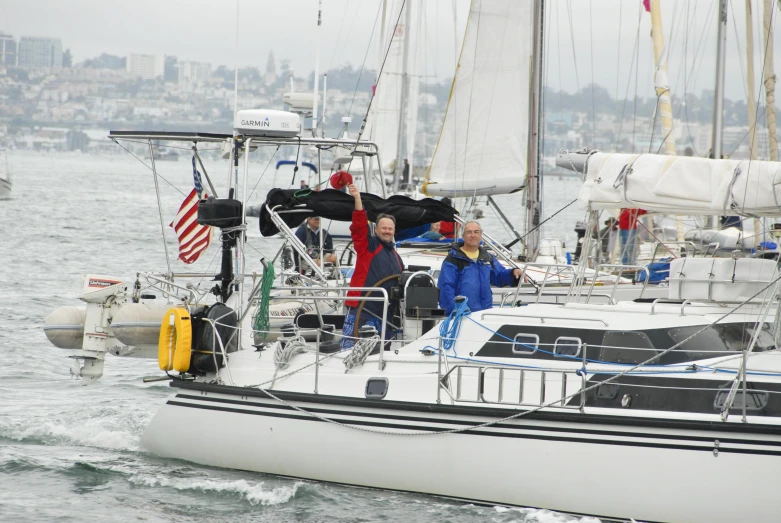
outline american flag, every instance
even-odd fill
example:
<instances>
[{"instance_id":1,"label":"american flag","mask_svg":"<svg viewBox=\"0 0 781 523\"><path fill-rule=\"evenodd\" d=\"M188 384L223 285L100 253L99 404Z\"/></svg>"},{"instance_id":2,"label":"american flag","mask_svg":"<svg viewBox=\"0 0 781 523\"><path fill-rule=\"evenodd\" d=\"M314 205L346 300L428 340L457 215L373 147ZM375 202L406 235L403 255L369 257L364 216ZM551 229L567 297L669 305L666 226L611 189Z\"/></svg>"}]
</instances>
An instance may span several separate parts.
<instances>
[{"instance_id":1,"label":"american flag","mask_svg":"<svg viewBox=\"0 0 781 523\"><path fill-rule=\"evenodd\" d=\"M182 203L175 218L170 225L176 232L179 243L179 259L187 264L191 264L197 260L201 253L209 246L211 238L211 227L198 224L197 215L199 200L208 196L203 190L201 175L197 170L195 164L195 156L192 160L194 187Z\"/></svg>"}]
</instances>

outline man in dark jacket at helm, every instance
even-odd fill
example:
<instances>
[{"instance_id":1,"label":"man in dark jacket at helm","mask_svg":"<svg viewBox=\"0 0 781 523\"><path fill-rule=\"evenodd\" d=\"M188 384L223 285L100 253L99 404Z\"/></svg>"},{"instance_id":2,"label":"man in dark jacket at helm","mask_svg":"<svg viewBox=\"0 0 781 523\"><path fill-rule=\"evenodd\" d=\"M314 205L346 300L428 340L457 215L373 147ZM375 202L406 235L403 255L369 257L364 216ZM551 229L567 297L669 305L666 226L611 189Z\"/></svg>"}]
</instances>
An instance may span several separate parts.
<instances>
[{"instance_id":1,"label":"man in dark jacket at helm","mask_svg":"<svg viewBox=\"0 0 781 523\"><path fill-rule=\"evenodd\" d=\"M452 248L442 265L437 284L440 290L439 306L449 314L454 309L456 296L464 296L468 299L467 304L472 312L491 308L493 301L491 286L507 286L516 284L522 273L521 268L509 269L502 266L493 255L480 245L482 234L481 226L475 220L465 223L463 241Z\"/></svg>"},{"instance_id":2,"label":"man in dark jacket at helm","mask_svg":"<svg viewBox=\"0 0 781 523\"><path fill-rule=\"evenodd\" d=\"M356 265L350 283L350 287L384 287L390 297L391 288L398 285L398 279L392 277L403 273L403 263L395 249L394 239L395 229L395 217L385 214L377 216L376 235L372 235L368 223L368 217L361 200L360 191L352 184L348 184L349 194L353 196L355 203L350 229L354 249L357 255ZM382 328L383 302L355 299L344 302L348 308L343 331L342 349L347 349L354 345L358 329L365 325L373 325L379 334ZM359 291L350 290L347 296L357 298L369 296L382 297L381 292ZM396 308L394 303L390 301L386 317L387 322L392 321ZM386 323L386 339L392 332L393 326ZM356 326L357 311L362 300L364 303Z\"/></svg>"}]
</instances>

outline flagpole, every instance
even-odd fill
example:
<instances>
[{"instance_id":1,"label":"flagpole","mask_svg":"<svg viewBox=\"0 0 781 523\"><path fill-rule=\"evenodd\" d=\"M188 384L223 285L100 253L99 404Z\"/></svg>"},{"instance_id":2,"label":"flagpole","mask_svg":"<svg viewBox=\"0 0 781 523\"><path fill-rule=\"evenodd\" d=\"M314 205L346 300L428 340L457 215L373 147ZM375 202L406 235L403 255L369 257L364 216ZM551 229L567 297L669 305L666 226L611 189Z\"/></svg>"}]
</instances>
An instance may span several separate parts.
<instances>
[{"instance_id":1,"label":"flagpole","mask_svg":"<svg viewBox=\"0 0 781 523\"><path fill-rule=\"evenodd\" d=\"M244 310L244 289L245 257L245 251L244 247L246 238L246 230L242 231L237 231L237 252L239 260L239 265L237 273L239 297L239 310ZM241 194L242 206L242 224L246 225L246 213L248 194L248 190L247 186L248 182L249 156L252 138L247 138L245 144L245 153L243 185ZM241 349L242 333L240 332L238 343L239 349ZM239 331L243 328L239 324Z\"/></svg>"},{"instance_id":2,"label":"flagpole","mask_svg":"<svg viewBox=\"0 0 781 523\"><path fill-rule=\"evenodd\" d=\"M171 275L172 271L167 245L165 231L159 188L158 177L156 170L156 166L154 158L154 151L151 139L148 141L151 163L155 186L159 215L160 219L163 243L166 259L168 271L168 274Z\"/></svg>"}]
</instances>

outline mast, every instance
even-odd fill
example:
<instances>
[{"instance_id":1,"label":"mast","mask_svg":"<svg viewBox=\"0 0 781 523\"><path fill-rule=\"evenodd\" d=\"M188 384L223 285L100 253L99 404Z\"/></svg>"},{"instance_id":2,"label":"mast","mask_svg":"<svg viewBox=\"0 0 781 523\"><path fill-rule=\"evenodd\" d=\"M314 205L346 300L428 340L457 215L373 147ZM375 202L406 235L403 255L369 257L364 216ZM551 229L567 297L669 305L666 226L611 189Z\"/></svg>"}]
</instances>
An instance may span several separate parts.
<instances>
[{"instance_id":1,"label":"mast","mask_svg":"<svg viewBox=\"0 0 781 523\"><path fill-rule=\"evenodd\" d=\"M746 19L747 73L748 117L750 148L750 159L754 161L757 157L756 130L756 109L754 77L754 54L753 17L751 0L746 0Z\"/></svg>"},{"instance_id":2,"label":"mast","mask_svg":"<svg viewBox=\"0 0 781 523\"><path fill-rule=\"evenodd\" d=\"M723 110L724 85L725 71L727 16L727 0L719 0L719 13L718 24L717 47L716 77L715 86L713 116L712 155L713 159L721 159L722 155Z\"/></svg>"},{"instance_id":3,"label":"mast","mask_svg":"<svg viewBox=\"0 0 781 523\"><path fill-rule=\"evenodd\" d=\"M656 93L658 98L658 107L661 118L662 131L664 139L665 153L669 155L676 155L674 138L672 134L673 122L667 67L664 45L664 39L660 4L659 0L651 0L650 7L654 53L655 73L654 81Z\"/></svg>"},{"instance_id":4,"label":"mast","mask_svg":"<svg viewBox=\"0 0 781 523\"><path fill-rule=\"evenodd\" d=\"M402 148L406 118L407 92L409 88L408 66L411 16L411 6L405 2L403 5L405 10L405 20L403 28L404 34L402 72L402 81L400 97L399 114L399 122L397 138L397 154L393 180L393 190L396 194L399 190L400 176L403 169L403 152Z\"/></svg>"},{"instance_id":5,"label":"mast","mask_svg":"<svg viewBox=\"0 0 781 523\"><path fill-rule=\"evenodd\" d=\"M754 48L753 25L753 16L751 0L746 0L746 34L747 56L747 90L749 137L749 146L750 160L755 160L757 156L756 129L756 104L754 91L755 87L754 82ZM759 218L754 218L754 240L756 245L761 233Z\"/></svg>"},{"instance_id":6,"label":"mast","mask_svg":"<svg viewBox=\"0 0 781 523\"><path fill-rule=\"evenodd\" d=\"M526 254L529 259L536 253L539 243L540 233L538 229L542 212L542 179L539 161L541 153L542 137L542 85L544 6L544 0L540 0L534 3L533 18L534 16L531 72L530 76L529 117L529 124L527 158L526 203Z\"/></svg>"},{"instance_id":7,"label":"mast","mask_svg":"<svg viewBox=\"0 0 781 523\"><path fill-rule=\"evenodd\" d=\"M764 81L766 101L766 116L768 128L770 155L771 161L778 161L778 147L776 133L775 98L774 92L776 79L775 79L773 59L773 46L772 23L773 0L764 0L763 22L765 54L764 61Z\"/></svg>"}]
</instances>

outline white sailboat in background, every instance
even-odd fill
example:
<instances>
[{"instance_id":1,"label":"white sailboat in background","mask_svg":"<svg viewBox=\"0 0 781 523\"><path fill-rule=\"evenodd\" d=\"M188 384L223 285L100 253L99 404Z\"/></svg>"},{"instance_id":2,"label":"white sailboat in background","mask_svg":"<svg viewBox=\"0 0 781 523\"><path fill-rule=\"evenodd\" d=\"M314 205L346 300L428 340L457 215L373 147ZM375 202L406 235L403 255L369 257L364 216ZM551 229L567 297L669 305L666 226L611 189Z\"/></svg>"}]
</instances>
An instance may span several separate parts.
<instances>
[{"instance_id":1,"label":"white sailboat in background","mask_svg":"<svg viewBox=\"0 0 781 523\"><path fill-rule=\"evenodd\" d=\"M0 200L9 199L11 198L12 186L12 175L9 164L7 154L5 156L5 172L3 177L0 177Z\"/></svg>"},{"instance_id":2,"label":"white sailboat in background","mask_svg":"<svg viewBox=\"0 0 781 523\"><path fill-rule=\"evenodd\" d=\"M525 243L527 257L537 253L539 237L535 229L541 213L541 180L539 168L541 129L540 121L542 84L541 77L543 48L541 36L542 7L536 2L481 2L473 2L441 135L422 189L423 194L450 198L487 196L491 205L499 210L490 196L515 193L526 187L527 236ZM517 231L509 224L519 240Z\"/></svg>"}]
</instances>

